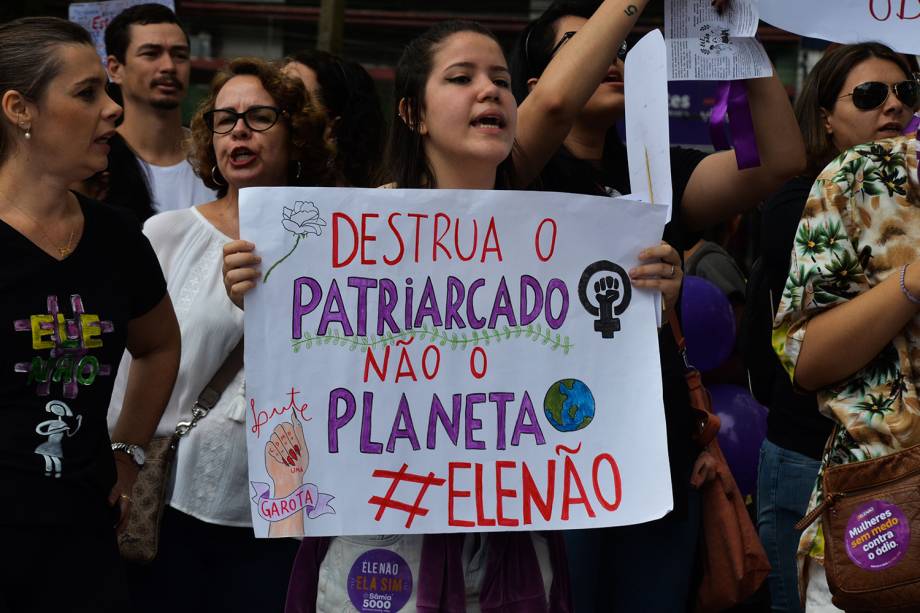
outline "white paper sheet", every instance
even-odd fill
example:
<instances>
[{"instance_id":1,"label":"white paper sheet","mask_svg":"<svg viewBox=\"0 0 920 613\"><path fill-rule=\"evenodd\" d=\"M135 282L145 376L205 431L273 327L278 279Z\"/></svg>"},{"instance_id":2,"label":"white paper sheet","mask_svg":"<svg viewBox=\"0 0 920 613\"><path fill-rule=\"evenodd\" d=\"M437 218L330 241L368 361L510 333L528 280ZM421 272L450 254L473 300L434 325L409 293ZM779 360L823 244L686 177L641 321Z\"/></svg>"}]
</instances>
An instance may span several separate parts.
<instances>
[{"instance_id":1,"label":"white paper sheet","mask_svg":"<svg viewBox=\"0 0 920 613\"><path fill-rule=\"evenodd\" d=\"M916 0L767 0L760 3L761 16L764 21L784 30L800 35L844 44L875 41L884 43L896 51L911 54L920 54L920 1Z\"/></svg>"},{"instance_id":2,"label":"white paper sheet","mask_svg":"<svg viewBox=\"0 0 920 613\"><path fill-rule=\"evenodd\" d=\"M669 80L737 80L772 76L772 65L762 45L755 38L759 16L756 0L735 0L720 14L711 5L709 0L665 0L665 37L667 44Z\"/></svg>"},{"instance_id":3,"label":"white paper sheet","mask_svg":"<svg viewBox=\"0 0 920 613\"><path fill-rule=\"evenodd\" d=\"M664 207L621 199L541 192L316 188L255 188L240 190L240 235L256 244L265 280L245 298L245 355L249 464L254 528L257 536L421 533L572 528L640 523L664 515L672 506L657 340L651 292L630 287L627 274L640 250L659 239L664 223ZM429 482L394 482L401 470Z\"/></svg>"},{"instance_id":4,"label":"white paper sheet","mask_svg":"<svg viewBox=\"0 0 920 613\"><path fill-rule=\"evenodd\" d=\"M667 206L667 218L670 222L672 211L672 177L670 163L669 110L669 95L667 89L667 55L661 31L656 29L645 35L631 50L625 62L624 87L626 102L626 140L631 192L628 198L648 203L661 204ZM661 292L655 294L656 320L658 327L662 326Z\"/></svg>"}]
</instances>

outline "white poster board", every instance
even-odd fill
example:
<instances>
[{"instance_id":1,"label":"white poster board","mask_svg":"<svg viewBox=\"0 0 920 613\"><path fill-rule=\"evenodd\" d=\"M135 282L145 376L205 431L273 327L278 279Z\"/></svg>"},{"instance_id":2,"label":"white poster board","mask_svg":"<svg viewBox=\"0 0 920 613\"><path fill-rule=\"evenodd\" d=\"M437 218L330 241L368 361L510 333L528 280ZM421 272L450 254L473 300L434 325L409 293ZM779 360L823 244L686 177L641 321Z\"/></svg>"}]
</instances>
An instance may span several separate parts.
<instances>
[{"instance_id":1,"label":"white poster board","mask_svg":"<svg viewBox=\"0 0 920 613\"><path fill-rule=\"evenodd\" d=\"M875 41L883 43L900 53L920 54L920 0L767 0L760 3L761 18L772 25L795 34L844 44Z\"/></svg>"},{"instance_id":2,"label":"white poster board","mask_svg":"<svg viewBox=\"0 0 920 613\"><path fill-rule=\"evenodd\" d=\"M90 32L98 53L105 65L106 55L104 36L105 31L110 21L121 12L135 5L150 3L161 4L175 11L174 0L111 0L100 2L73 3L68 6L68 19L80 25Z\"/></svg>"},{"instance_id":3,"label":"white poster board","mask_svg":"<svg viewBox=\"0 0 920 613\"><path fill-rule=\"evenodd\" d=\"M256 244L264 275L245 303L245 364L252 513L256 536L423 533L552 529L633 524L663 516L672 506L653 292L631 288L627 275L641 249L658 242L665 222L665 207L626 200L553 193L499 191L312 188L253 188L240 191L241 237Z\"/></svg>"},{"instance_id":4,"label":"white poster board","mask_svg":"<svg viewBox=\"0 0 920 613\"><path fill-rule=\"evenodd\" d=\"M758 24L758 8L755 0L733 0L721 14L711 4L710 0L665 0L665 36L668 52L669 80L737 80L772 76L772 66L764 48L755 38Z\"/></svg>"}]
</instances>

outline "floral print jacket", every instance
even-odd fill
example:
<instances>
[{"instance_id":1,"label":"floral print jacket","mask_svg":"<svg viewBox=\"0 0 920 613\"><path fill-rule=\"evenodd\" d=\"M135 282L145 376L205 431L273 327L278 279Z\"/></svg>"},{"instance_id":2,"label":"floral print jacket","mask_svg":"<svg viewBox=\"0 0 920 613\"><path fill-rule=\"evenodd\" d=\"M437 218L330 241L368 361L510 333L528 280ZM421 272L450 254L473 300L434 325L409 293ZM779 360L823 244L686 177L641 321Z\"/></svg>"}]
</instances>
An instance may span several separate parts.
<instances>
[{"instance_id":1,"label":"floral print jacket","mask_svg":"<svg viewBox=\"0 0 920 613\"><path fill-rule=\"evenodd\" d=\"M891 275L899 275L901 266L920 260L920 184L918 180L918 142L916 134L857 146L841 154L820 174L809 195L794 241L790 272L774 324L773 345L788 372L792 377L810 319L867 291ZM886 455L920 443L920 401L916 387L920 384L920 316L915 316L875 359L847 379L818 393L820 411L839 425L821 467L852 462ZM824 541L819 519L802 534L798 554L823 561ZM809 512L822 501L820 475L809 504Z\"/></svg>"}]
</instances>

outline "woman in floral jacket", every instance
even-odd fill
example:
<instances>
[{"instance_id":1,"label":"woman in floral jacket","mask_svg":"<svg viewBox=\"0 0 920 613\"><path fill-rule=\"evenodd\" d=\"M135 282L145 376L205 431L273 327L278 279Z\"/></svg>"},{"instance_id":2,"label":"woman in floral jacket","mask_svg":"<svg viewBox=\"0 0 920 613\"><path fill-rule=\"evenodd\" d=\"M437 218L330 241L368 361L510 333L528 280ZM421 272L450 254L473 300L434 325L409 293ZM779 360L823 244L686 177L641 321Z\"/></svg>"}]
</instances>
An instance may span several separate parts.
<instances>
[{"instance_id":1,"label":"woman in floral jacket","mask_svg":"<svg viewBox=\"0 0 920 613\"><path fill-rule=\"evenodd\" d=\"M789 277L775 322L774 346L797 386L818 391L820 410L838 424L821 468L880 457L920 443L920 401L916 387L920 381L920 237L920 183L918 179L918 142L916 134L896 137L853 147L836 158L819 176L812 189L796 234ZM865 108L865 86L850 87L838 102L855 105L854 111L875 112L869 119L878 122L882 132L904 126L917 105L917 82L901 73L874 94L883 100L874 109ZM834 611L823 568L824 540L820 520L804 531L799 548L802 593L807 596L807 611ZM813 510L822 500L820 477L808 508Z\"/></svg>"}]
</instances>

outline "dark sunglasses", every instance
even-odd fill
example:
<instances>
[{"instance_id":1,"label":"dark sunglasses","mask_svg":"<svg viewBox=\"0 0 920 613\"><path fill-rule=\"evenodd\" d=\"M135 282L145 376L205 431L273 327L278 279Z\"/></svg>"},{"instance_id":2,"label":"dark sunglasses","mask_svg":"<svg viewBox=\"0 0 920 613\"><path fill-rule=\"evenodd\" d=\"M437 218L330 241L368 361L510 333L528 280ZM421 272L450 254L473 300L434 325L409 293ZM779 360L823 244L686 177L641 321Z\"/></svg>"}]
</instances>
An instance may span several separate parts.
<instances>
[{"instance_id":1,"label":"dark sunglasses","mask_svg":"<svg viewBox=\"0 0 920 613\"><path fill-rule=\"evenodd\" d=\"M564 44L570 40L576 33L575 31L566 31L550 52L549 56L552 58ZM617 52L618 59L625 61L628 51L628 43L624 40Z\"/></svg>"},{"instance_id":2,"label":"dark sunglasses","mask_svg":"<svg viewBox=\"0 0 920 613\"><path fill-rule=\"evenodd\" d=\"M231 109L216 109L205 112L203 116L206 125L215 134L227 134L233 130L240 118L250 130L257 132L263 132L275 125L284 112L275 107L267 106L254 106L241 113L235 111Z\"/></svg>"},{"instance_id":3,"label":"dark sunglasses","mask_svg":"<svg viewBox=\"0 0 920 613\"><path fill-rule=\"evenodd\" d=\"M851 97L855 107L861 110L871 110L877 108L886 102L890 93L893 92L898 100L911 109L916 109L920 100L920 83L916 80L907 80L891 85L881 82L867 82L857 85L852 92L839 98Z\"/></svg>"}]
</instances>

